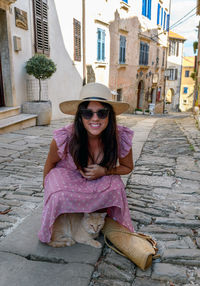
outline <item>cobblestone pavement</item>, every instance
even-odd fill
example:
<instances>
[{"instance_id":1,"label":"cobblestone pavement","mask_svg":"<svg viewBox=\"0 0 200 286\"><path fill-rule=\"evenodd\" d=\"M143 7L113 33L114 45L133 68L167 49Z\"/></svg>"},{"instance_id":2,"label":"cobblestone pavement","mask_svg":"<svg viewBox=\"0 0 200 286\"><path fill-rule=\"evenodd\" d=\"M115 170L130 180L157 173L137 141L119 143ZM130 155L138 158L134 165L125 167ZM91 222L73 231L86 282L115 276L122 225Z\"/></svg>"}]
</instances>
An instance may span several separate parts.
<instances>
[{"instance_id":1,"label":"cobblestone pavement","mask_svg":"<svg viewBox=\"0 0 200 286\"><path fill-rule=\"evenodd\" d=\"M58 120L52 121L52 125L48 126L26 128L26 129L0 135L0 182L1 180L0 189L0 238L2 239L18 225L30 212L33 209L43 200L43 190L42 186L43 168L47 155L49 149L49 145L52 139L52 131L72 122L73 118L72 116L68 116L66 120ZM147 118L144 116L119 116L119 123L122 124L126 119L126 125L132 128L138 122Z\"/></svg>"},{"instance_id":2,"label":"cobblestone pavement","mask_svg":"<svg viewBox=\"0 0 200 286\"><path fill-rule=\"evenodd\" d=\"M200 176L200 133L195 127L194 120L190 117L178 119L177 118L171 119L167 118L158 120L151 132L143 148L142 154L136 163L135 169L129 178L126 188L132 220L136 231L142 232L151 235L158 243L160 258L154 261L152 266L147 271L143 272L127 259L118 255L105 246L102 255L97 264L90 286L167 286L200 285Z\"/></svg>"},{"instance_id":3,"label":"cobblestone pavement","mask_svg":"<svg viewBox=\"0 0 200 286\"><path fill-rule=\"evenodd\" d=\"M133 263L104 246L101 257L97 263L89 286L165 286L200 285L200 210L199 206L200 198L200 133L195 126L194 118L190 117L173 116L159 117L152 130L143 148L141 155L137 160L134 172L128 177L126 187L130 210L135 230L148 234L157 240L159 249L160 259L155 260L150 268L144 272L135 267ZM29 214L31 209L36 208L43 198L42 187L42 173L44 163L52 136L52 131L73 120L70 116L65 120L53 121L49 127L35 127L6 134L0 135L0 178L1 182L0 189L0 236L2 240ZM119 122L133 129L138 122L148 119L148 116L123 115L119 117Z\"/></svg>"}]
</instances>

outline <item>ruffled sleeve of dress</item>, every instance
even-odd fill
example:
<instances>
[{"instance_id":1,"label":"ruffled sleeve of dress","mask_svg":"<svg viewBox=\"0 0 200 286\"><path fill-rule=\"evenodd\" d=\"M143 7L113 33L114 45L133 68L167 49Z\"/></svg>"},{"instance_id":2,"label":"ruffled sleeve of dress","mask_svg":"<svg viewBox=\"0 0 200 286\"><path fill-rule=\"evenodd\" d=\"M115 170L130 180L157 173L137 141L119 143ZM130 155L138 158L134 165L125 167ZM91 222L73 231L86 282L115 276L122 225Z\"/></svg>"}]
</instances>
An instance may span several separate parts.
<instances>
[{"instance_id":1,"label":"ruffled sleeve of dress","mask_svg":"<svg viewBox=\"0 0 200 286\"><path fill-rule=\"evenodd\" d=\"M73 125L71 124L56 130L54 130L53 134L53 138L56 142L56 144L58 148L58 154L61 159L63 159L65 156L65 150L66 144L68 144L71 138L72 134Z\"/></svg>"},{"instance_id":2,"label":"ruffled sleeve of dress","mask_svg":"<svg viewBox=\"0 0 200 286\"><path fill-rule=\"evenodd\" d=\"M135 132L128 128L127 127L118 125L117 127L118 131L118 136L119 152L119 156L120 158L124 158L129 152L132 147L132 141L134 133Z\"/></svg>"}]
</instances>

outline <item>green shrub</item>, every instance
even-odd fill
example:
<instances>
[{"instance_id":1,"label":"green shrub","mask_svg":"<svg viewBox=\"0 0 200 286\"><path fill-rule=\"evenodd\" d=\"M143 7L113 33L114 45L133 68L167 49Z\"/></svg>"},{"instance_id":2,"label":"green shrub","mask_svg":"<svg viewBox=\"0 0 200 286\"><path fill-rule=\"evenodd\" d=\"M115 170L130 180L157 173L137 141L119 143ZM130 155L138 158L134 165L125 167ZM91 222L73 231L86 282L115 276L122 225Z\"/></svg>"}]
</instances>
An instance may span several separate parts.
<instances>
[{"instance_id":1,"label":"green shrub","mask_svg":"<svg viewBox=\"0 0 200 286\"><path fill-rule=\"evenodd\" d=\"M41 101L41 80L44 80L51 77L52 75L56 70L56 66L53 61L42 54L36 54L26 62L26 67L25 65L26 71L29 75L33 75L35 78L39 80L39 101Z\"/></svg>"}]
</instances>

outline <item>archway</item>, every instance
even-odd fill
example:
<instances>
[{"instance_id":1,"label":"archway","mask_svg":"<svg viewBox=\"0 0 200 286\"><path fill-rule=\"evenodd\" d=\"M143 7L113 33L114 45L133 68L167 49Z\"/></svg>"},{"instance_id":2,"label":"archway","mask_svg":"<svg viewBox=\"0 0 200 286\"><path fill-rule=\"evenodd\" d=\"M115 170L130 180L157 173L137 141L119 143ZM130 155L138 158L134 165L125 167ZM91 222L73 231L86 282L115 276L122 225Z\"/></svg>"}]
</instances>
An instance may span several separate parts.
<instances>
[{"instance_id":1,"label":"archway","mask_svg":"<svg viewBox=\"0 0 200 286\"><path fill-rule=\"evenodd\" d=\"M174 88L170 88L167 92L166 97L166 103L171 104L173 103L173 101L175 93L173 89Z\"/></svg>"},{"instance_id":2,"label":"archway","mask_svg":"<svg viewBox=\"0 0 200 286\"><path fill-rule=\"evenodd\" d=\"M137 101L137 107L138 109L142 109L143 108L143 104L144 90L144 82L141 80L138 85Z\"/></svg>"}]
</instances>

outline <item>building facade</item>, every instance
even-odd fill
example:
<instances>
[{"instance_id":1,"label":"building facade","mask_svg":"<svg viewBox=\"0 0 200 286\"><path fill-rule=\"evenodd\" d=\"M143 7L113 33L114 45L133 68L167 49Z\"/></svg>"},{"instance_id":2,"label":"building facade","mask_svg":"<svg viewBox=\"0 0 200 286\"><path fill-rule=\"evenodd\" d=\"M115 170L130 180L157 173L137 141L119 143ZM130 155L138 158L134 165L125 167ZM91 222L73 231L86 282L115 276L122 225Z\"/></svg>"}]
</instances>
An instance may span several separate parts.
<instances>
[{"instance_id":1,"label":"building facade","mask_svg":"<svg viewBox=\"0 0 200 286\"><path fill-rule=\"evenodd\" d=\"M165 101L166 105L165 106L166 110L171 111L179 111L180 91L181 82L182 70L182 64L183 52L184 42L186 39L180 35L172 31L169 31L169 45L168 52L166 78L166 96Z\"/></svg>"},{"instance_id":2,"label":"building facade","mask_svg":"<svg viewBox=\"0 0 200 286\"><path fill-rule=\"evenodd\" d=\"M88 82L102 82L112 90L113 98L129 102L131 107L129 113L138 108L143 110L148 109L149 102L155 104L155 112L162 112L164 93L164 72L166 64L167 32L169 25L169 6L170 0L144 0L140 1L126 0L113 1L101 0L95 2L91 0L74 0L71 4L58 0L0 0L0 106L21 106L25 101L36 100L39 88L37 80L27 75L25 69L26 61L36 53L44 53L53 60L57 67L56 73L47 81L43 81L42 96L44 100L50 99L52 103L53 120L64 116L59 110L59 103L65 100L77 98L82 85Z\"/></svg>"},{"instance_id":3,"label":"building facade","mask_svg":"<svg viewBox=\"0 0 200 286\"><path fill-rule=\"evenodd\" d=\"M193 56L189 57L183 57L182 68L181 86L180 91L180 110L183 111L192 111L193 107L194 97L194 92L195 82L193 78L191 76L192 73L194 73L195 61L195 57Z\"/></svg>"},{"instance_id":4,"label":"building facade","mask_svg":"<svg viewBox=\"0 0 200 286\"><path fill-rule=\"evenodd\" d=\"M33 100L37 100L38 92L39 88L38 81L26 74L25 67L26 61L36 53L43 53L50 57L55 63L57 67L56 73L47 81L43 81L42 96L43 100L51 99L52 105L53 119L60 118L64 116L59 109L59 103L69 98L77 98L82 84L82 62L74 60L74 36L73 32L74 26L73 19L82 20L81 0L73 0L74 6L70 8L71 10L66 20L67 22L63 23L63 17L59 17L53 0L21 0L0 0L0 106L12 107L15 106L20 106L26 101ZM66 46L66 38L63 38L62 29L63 24L69 38ZM75 9L76 5L81 9Z\"/></svg>"},{"instance_id":5,"label":"building facade","mask_svg":"<svg viewBox=\"0 0 200 286\"><path fill-rule=\"evenodd\" d=\"M128 1L128 7L123 7L115 12L115 18L110 24L111 49L110 66L110 78L109 82L111 89L117 90L117 97L130 103L130 113L138 109L143 111L149 108L149 103L155 104L155 112L162 113L163 111L164 85L164 72L166 65L166 59L167 41L169 22L169 1L144 1Z\"/></svg>"}]
</instances>

